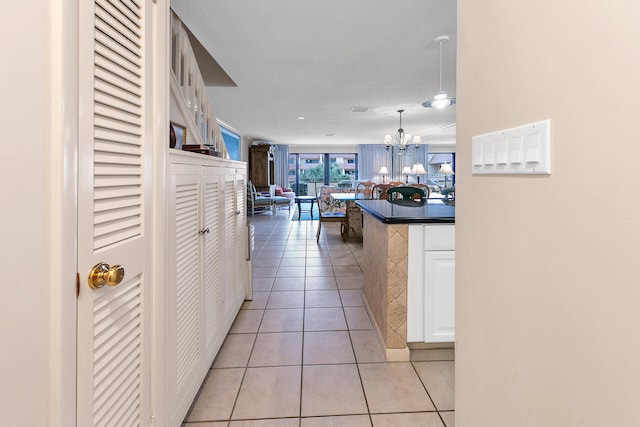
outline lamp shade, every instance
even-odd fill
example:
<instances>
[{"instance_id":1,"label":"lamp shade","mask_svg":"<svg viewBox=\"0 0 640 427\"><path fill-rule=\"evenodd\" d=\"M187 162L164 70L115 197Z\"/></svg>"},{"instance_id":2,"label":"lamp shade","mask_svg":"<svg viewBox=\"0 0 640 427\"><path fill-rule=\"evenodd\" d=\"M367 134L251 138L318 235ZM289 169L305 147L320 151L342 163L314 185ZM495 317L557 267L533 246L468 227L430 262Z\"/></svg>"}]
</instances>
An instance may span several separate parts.
<instances>
[{"instance_id":1,"label":"lamp shade","mask_svg":"<svg viewBox=\"0 0 640 427\"><path fill-rule=\"evenodd\" d=\"M442 163L439 170L439 173L447 175L455 174L451 167L451 165L447 163Z\"/></svg>"},{"instance_id":2,"label":"lamp shade","mask_svg":"<svg viewBox=\"0 0 640 427\"><path fill-rule=\"evenodd\" d=\"M412 173L411 168L412 167L406 166L405 166L402 171L403 174L410 174Z\"/></svg>"},{"instance_id":3,"label":"lamp shade","mask_svg":"<svg viewBox=\"0 0 640 427\"><path fill-rule=\"evenodd\" d=\"M385 175L389 174L388 170L386 166L382 166L379 171L380 176L381 175Z\"/></svg>"},{"instance_id":4,"label":"lamp shade","mask_svg":"<svg viewBox=\"0 0 640 427\"><path fill-rule=\"evenodd\" d=\"M425 174L427 173L422 163L417 163L413 165L412 169L412 173L417 175L420 174Z\"/></svg>"}]
</instances>

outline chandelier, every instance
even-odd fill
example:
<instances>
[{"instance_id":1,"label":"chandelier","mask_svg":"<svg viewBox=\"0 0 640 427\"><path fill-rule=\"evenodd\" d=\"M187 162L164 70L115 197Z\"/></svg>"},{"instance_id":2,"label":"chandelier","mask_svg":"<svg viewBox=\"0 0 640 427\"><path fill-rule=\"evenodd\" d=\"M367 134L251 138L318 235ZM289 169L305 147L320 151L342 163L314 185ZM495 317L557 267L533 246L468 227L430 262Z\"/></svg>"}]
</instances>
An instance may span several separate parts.
<instances>
[{"instance_id":1,"label":"chandelier","mask_svg":"<svg viewBox=\"0 0 640 427\"><path fill-rule=\"evenodd\" d=\"M402 110L397 110L400 116L399 121L399 128L395 134L395 138L390 135L385 135L384 139L384 143L386 147L387 151L392 151L393 147L397 147L398 153L400 155L404 155L412 143L417 146L421 141L421 137L417 135L412 137L412 135L406 133L402 127L402 113L405 111L401 109Z\"/></svg>"}]
</instances>

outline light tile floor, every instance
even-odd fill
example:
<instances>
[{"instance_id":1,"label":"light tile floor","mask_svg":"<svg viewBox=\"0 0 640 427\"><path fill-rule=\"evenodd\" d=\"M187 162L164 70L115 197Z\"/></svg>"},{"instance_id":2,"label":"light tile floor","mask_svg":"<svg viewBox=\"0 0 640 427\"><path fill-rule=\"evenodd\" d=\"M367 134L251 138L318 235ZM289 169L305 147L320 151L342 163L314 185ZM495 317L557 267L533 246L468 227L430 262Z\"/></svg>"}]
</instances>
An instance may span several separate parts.
<instances>
[{"instance_id":1,"label":"light tile floor","mask_svg":"<svg viewBox=\"0 0 640 427\"><path fill-rule=\"evenodd\" d=\"M291 221L288 212L280 211L275 215L265 213L249 219L255 226L255 245L253 255L253 300L244 303L183 425L187 427L427 427L454 427L454 364L450 351L412 352L412 362L387 363L370 320L362 302L363 275L360 266L363 260L362 244L345 244L340 239L337 224L323 225L320 243L315 240L317 221Z\"/></svg>"}]
</instances>

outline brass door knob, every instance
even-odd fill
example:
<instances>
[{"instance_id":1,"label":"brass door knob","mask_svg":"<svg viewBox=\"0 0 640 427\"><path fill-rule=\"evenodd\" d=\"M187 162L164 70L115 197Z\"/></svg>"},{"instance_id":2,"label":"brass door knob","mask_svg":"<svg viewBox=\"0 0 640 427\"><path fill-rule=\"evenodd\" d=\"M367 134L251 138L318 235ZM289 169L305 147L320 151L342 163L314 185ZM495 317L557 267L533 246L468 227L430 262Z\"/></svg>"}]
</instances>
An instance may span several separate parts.
<instances>
[{"instance_id":1,"label":"brass door knob","mask_svg":"<svg viewBox=\"0 0 640 427\"><path fill-rule=\"evenodd\" d=\"M103 263L97 263L89 273L88 284L92 289L97 289L101 288L105 285L112 287L119 285L123 280L125 273L125 268L120 265L109 266L109 264Z\"/></svg>"}]
</instances>

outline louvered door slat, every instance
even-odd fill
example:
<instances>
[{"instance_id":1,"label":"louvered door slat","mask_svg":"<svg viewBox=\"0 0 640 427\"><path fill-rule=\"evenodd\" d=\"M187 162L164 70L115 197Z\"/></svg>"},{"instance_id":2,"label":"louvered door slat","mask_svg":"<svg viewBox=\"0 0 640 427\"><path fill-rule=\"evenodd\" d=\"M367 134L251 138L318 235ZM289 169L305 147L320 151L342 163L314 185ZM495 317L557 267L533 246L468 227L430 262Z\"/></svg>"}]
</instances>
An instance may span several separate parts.
<instances>
[{"instance_id":1,"label":"louvered door slat","mask_svg":"<svg viewBox=\"0 0 640 427\"><path fill-rule=\"evenodd\" d=\"M138 27L138 23L141 16L139 13L141 7L141 3L136 1L107 0L109 1L101 1L100 5L103 9L108 11L112 15L120 15L122 21L128 21L131 26Z\"/></svg>"},{"instance_id":2,"label":"louvered door slat","mask_svg":"<svg viewBox=\"0 0 640 427\"><path fill-rule=\"evenodd\" d=\"M95 101L97 104L108 105L119 110L126 112L130 114L138 114L139 110L139 105L133 104L127 100L114 96L110 93L100 92L96 92L95 97Z\"/></svg>"},{"instance_id":3,"label":"louvered door slat","mask_svg":"<svg viewBox=\"0 0 640 427\"><path fill-rule=\"evenodd\" d=\"M95 195L96 205L94 208L98 207L102 201L112 201L117 204L118 199L126 197L136 199L139 203L141 190L139 185L122 185L115 187L95 188ZM96 212L99 211L97 208Z\"/></svg>"},{"instance_id":4,"label":"louvered door slat","mask_svg":"<svg viewBox=\"0 0 640 427\"><path fill-rule=\"evenodd\" d=\"M134 390L131 387L134 382L131 375L134 374L137 367L133 364L128 370L122 378L121 386L126 392L122 394L110 394L105 400L102 407L95 415L95 421L97 425L111 426L122 425L117 423L122 419L122 412L127 408L128 404L132 403L137 406L136 402L138 401L138 393Z\"/></svg>"},{"instance_id":5,"label":"louvered door slat","mask_svg":"<svg viewBox=\"0 0 640 427\"><path fill-rule=\"evenodd\" d=\"M112 119L106 116L95 116L95 126L110 129L125 134L141 136L142 132L140 126L135 124L124 122L118 120Z\"/></svg>"},{"instance_id":6,"label":"louvered door slat","mask_svg":"<svg viewBox=\"0 0 640 427\"><path fill-rule=\"evenodd\" d=\"M119 164L115 163L96 163L94 168L95 178L95 188L120 186L125 185L139 185L142 183L141 176L141 165L128 163L130 159L123 159L123 162Z\"/></svg>"},{"instance_id":7,"label":"louvered door slat","mask_svg":"<svg viewBox=\"0 0 640 427\"><path fill-rule=\"evenodd\" d=\"M96 344L99 344L99 336L106 330L102 327L109 327L115 323L127 313L133 313L134 316L138 314L134 311L139 305L137 288L132 287L128 289L120 289L117 295L119 299L117 307L112 304L96 304L94 310L94 321L96 325L95 331L96 339ZM110 319L108 323L105 320Z\"/></svg>"},{"instance_id":8,"label":"louvered door slat","mask_svg":"<svg viewBox=\"0 0 640 427\"><path fill-rule=\"evenodd\" d=\"M122 133L112 129L95 128L94 133L96 148L104 149L104 144L112 144L129 145L136 148L139 147L139 136L135 135L127 134Z\"/></svg>"},{"instance_id":9,"label":"louvered door slat","mask_svg":"<svg viewBox=\"0 0 640 427\"><path fill-rule=\"evenodd\" d=\"M120 333L121 339L115 343L109 340L104 340L102 345L106 344L112 346L109 351L113 355L108 359L105 358L96 360L96 372L101 373L95 377L95 384L96 392L99 393L106 391L110 383L117 373L132 363L135 363L136 355L134 343L137 337L133 326L125 324L121 329Z\"/></svg>"},{"instance_id":10,"label":"louvered door slat","mask_svg":"<svg viewBox=\"0 0 640 427\"><path fill-rule=\"evenodd\" d=\"M142 148L137 140L133 138L132 142L124 141L119 141L97 138L95 140L95 151L94 155L100 155L100 153L118 153L124 156L135 156L139 157L142 156ZM108 136L104 134L101 136Z\"/></svg>"},{"instance_id":11,"label":"louvered door slat","mask_svg":"<svg viewBox=\"0 0 640 427\"><path fill-rule=\"evenodd\" d=\"M107 393L110 385L114 380L123 383L130 381L132 372L131 371L136 369L137 357L131 346L133 338L123 343L123 346L127 345L128 353L121 353L113 352L119 356L113 359L115 363L111 365L112 369L107 372L100 378L96 378L96 385L95 389L97 394Z\"/></svg>"},{"instance_id":12,"label":"louvered door slat","mask_svg":"<svg viewBox=\"0 0 640 427\"><path fill-rule=\"evenodd\" d=\"M99 84L96 88L98 93L111 94L115 97L128 101L135 105L140 102L135 98L139 97L142 89L139 85L139 77L135 72L135 67L116 67L115 65L109 68L104 68L96 66L96 79ZM113 72L115 69L117 72Z\"/></svg>"},{"instance_id":13,"label":"louvered door slat","mask_svg":"<svg viewBox=\"0 0 640 427\"><path fill-rule=\"evenodd\" d=\"M105 173L103 169L106 165L111 165L130 166L134 167L132 175L137 176L139 175L139 169L141 165L141 158L140 153L135 153L135 147L131 147L133 152L126 152L121 148L127 148L129 147L115 146L112 143L111 147L104 147L102 150L96 149L94 155L94 159L96 163L95 167L99 169L100 172ZM107 151L108 148L112 150Z\"/></svg>"},{"instance_id":14,"label":"louvered door slat","mask_svg":"<svg viewBox=\"0 0 640 427\"><path fill-rule=\"evenodd\" d=\"M135 89L135 85L128 84L126 89L118 85L120 81L118 76L112 76L105 80L96 80L95 85L96 92L107 94L111 94L114 98L119 99L132 105L140 105L141 100L139 98L139 91L133 90L128 92L127 88L131 88Z\"/></svg>"},{"instance_id":15,"label":"louvered door slat","mask_svg":"<svg viewBox=\"0 0 640 427\"><path fill-rule=\"evenodd\" d=\"M96 103L95 114L102 117L106 120L111 120L120 122L129 126L133 126L134 132L140 128L142 124L140 116L124 111L114 107Z\"/></svg>"},{"instance_id":16,"label":"louvered door slat","mask_svg":"<svg viewBox=\"0 0 640 427\"><path fill-rule=\"evenodd\" d=\"M96 19L96 42L108 49L125 61L137 66L141 66L142 62L141 57L135 45L131 41L111 27L103 21Z\"/></svg>"},{"instance_id":17,"label":"louvered door slat","mask_svg":"<svg viewBox=\"0 0 640 427\"><path fill-rule=\"evenodd\" d=\"M139 217L143 214L140 205L133 205L112 209L104 210L104 211L97 209L95 223L104 227L105 225L117 223L124 224L121 220L125 219L129 220L131 225L135 225L139 220Z\"/></svg>"},{"instance_id":18,"label":"louvered door slat","mask_svg":"<svg viewBox=\"0 0 640 427\"><path fill-rule=\"evenodd\" d=\"M139 52L141 40L141 28L138 27L136 21L138 17L125 13L131 10L124 8L121 10L113 6L114 4L118 4L118 2L111 3L107 1L108 2L98 2L96 6L96 17L112 27L112 32L114 31L129 39L136 46L132 49Z\"/></svg>"},{"instance_id":19,"label":"louvered door slat","mask_svg":"<svg viewBox=\"0 0 640 427\"><path fill-rule=\"evenodd\" d=\"M111 210L131 207L136 206L140 208L142 207L138 204L140 200L136 197L128 197L124 197L116 198L110 198L103 200L96 200L95 209L95 213L103 212Z\"/></svg>"},{"instance_id":20,"label":"louvered door slat","mask_svg":"<svg viewBox=\"0 0 640 427\"><path fill-rule=\"evenodd\" d=\"M142 183L141 175L105 175L103 170L103 175L94 176L94 188L97 200L113 197L120 197L124 195L135 196L141 197ZM109 192L116 192L116 194L112 196ZM130 190L138 190L134 193L131 193Z\"/></svg>"}]
</instances>

